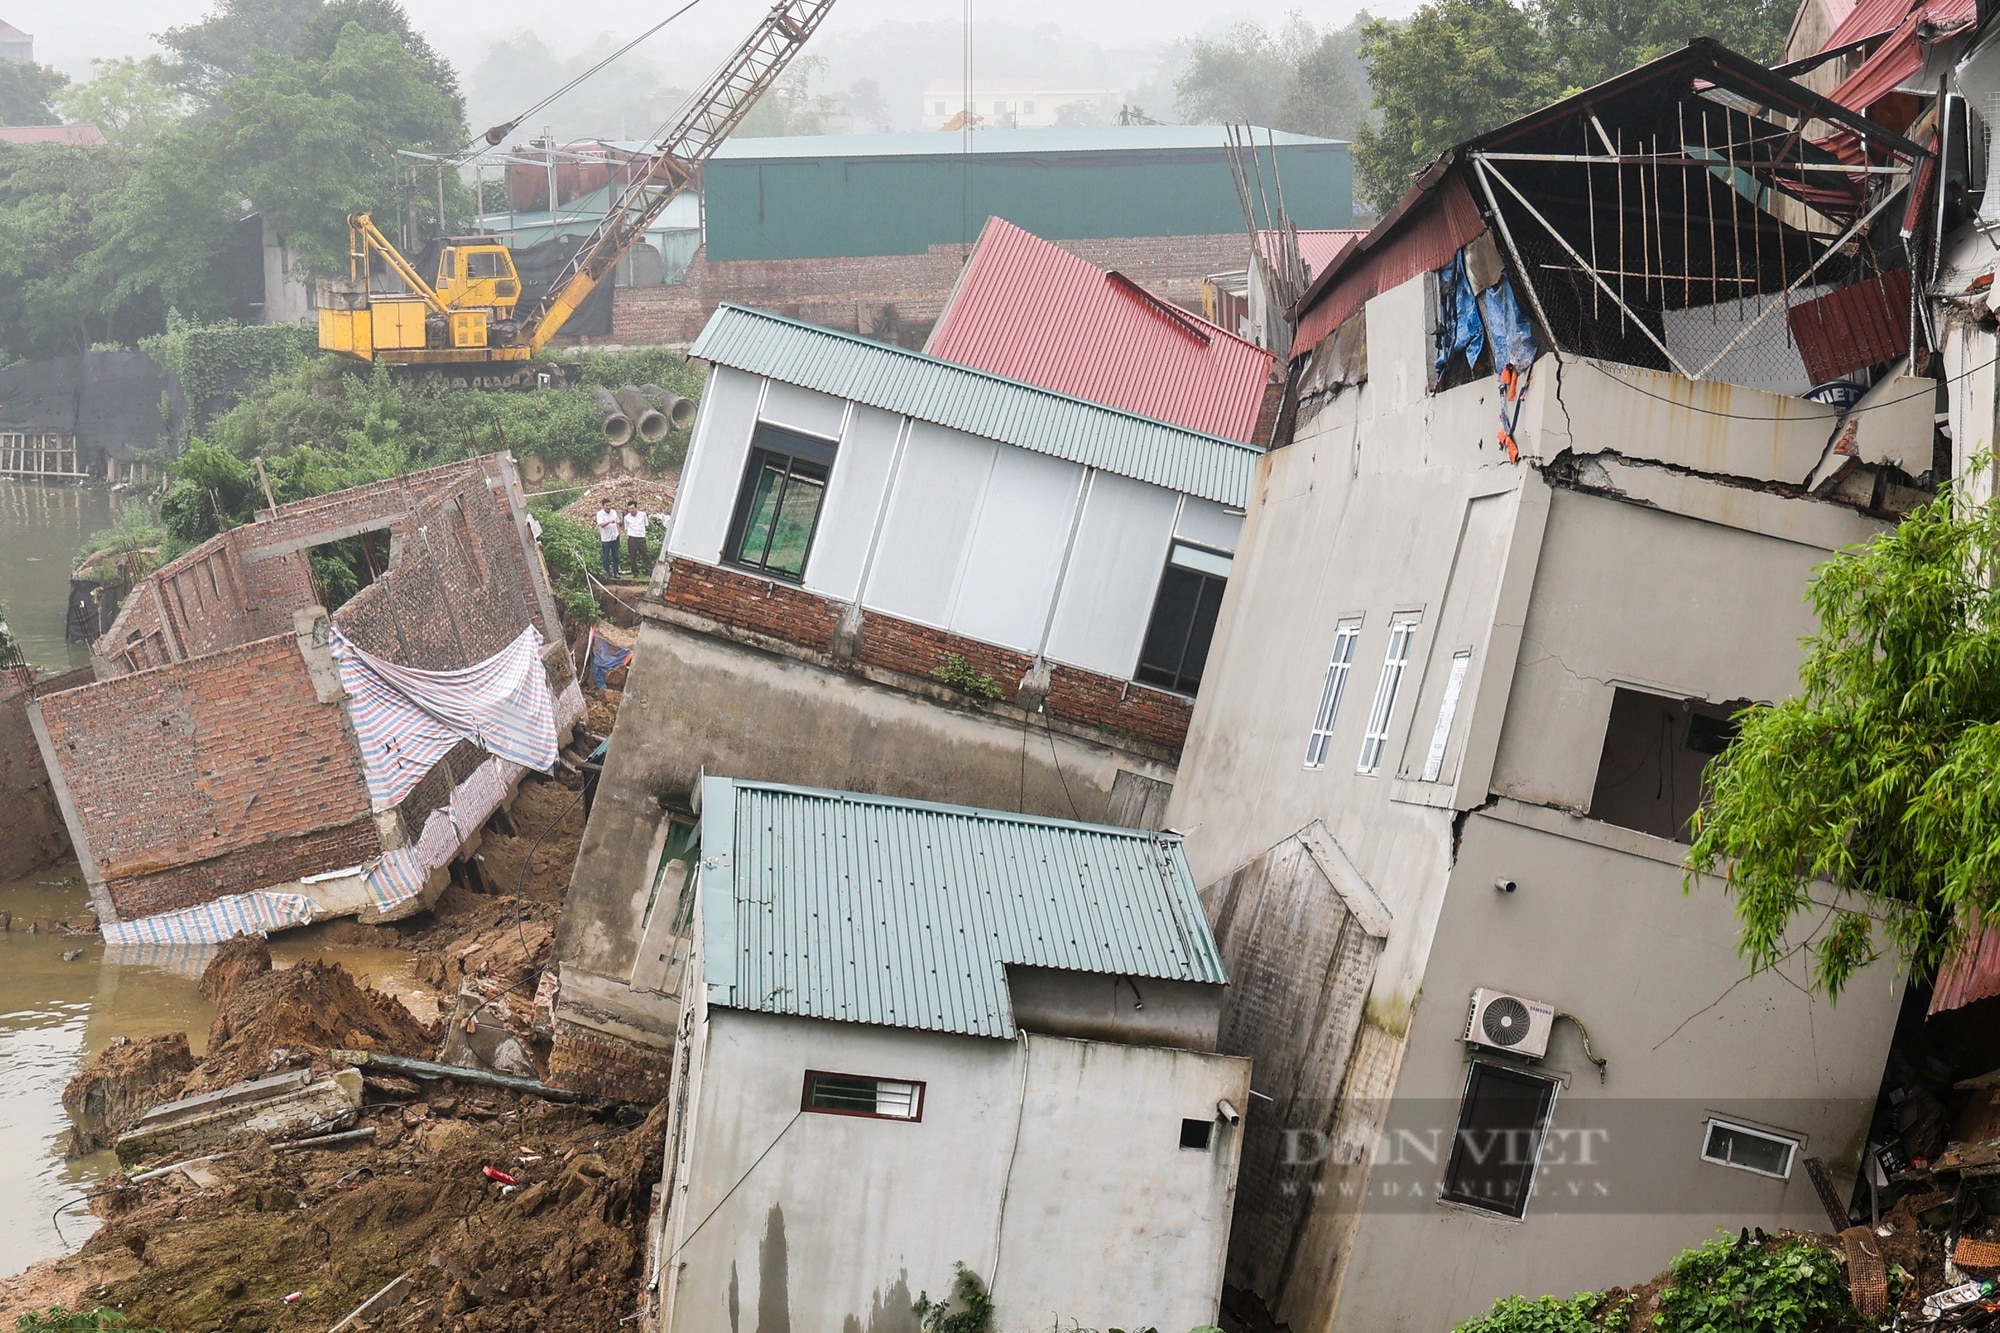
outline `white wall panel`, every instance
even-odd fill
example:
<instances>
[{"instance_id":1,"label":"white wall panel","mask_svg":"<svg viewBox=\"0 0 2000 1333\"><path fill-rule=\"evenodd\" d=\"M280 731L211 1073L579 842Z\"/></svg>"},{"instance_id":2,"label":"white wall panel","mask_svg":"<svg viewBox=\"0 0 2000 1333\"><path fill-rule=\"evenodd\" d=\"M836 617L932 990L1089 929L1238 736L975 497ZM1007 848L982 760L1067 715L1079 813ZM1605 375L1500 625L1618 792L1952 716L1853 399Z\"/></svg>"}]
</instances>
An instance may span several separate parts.
<instances>
[{"instance_id":1,"label":"white wall panel","mask_svg":"<svg viewBox=\"0 0 2000 1333\"><path fill-rule=\"evenodd\" d=\"M853 601L857 596L869 546L883 509L902 419L892 414L856 404L839 445L805 572L805 587L840 601Z\"/></svg>"},{"instance_id":2,"label":"white wall panel","mask_svg":"<svg viewBox=\"0 0 2000 1333\"><path fill-rule=\"evenodd\" d=\"M840 438L846 405L845 400L773 379L759 415L761 420L830 440Z\"/></svg>"},{"instance_id":3,"label":"white wall panel","mask_svg":"<svg viewBox=\"0 0 2000 1333\"><path fill-rule=\"evenodd\" d=\"M893 480L890 506L863 598L866 607L935 627L947 626L970 538L997 450L997 443L923 422L912 422L902 464Z\"/></svg>"},{"instance_id":4,"label":"white wall panel","mask_svg":"<svg viewBox=\"0 0 2000 1333\"><path fill-rule=\"evenodd\" d=\"M712 369L702 396L697 423L675 501L673 528L668 547L672 554L712 564L719 561L747 457L762 382L760 378L718 366Z\"/></svg>"},{"instance_id":5,"label":"white wall panel","mask_svg":"<svg viewBox=\"0 0 2000 1333\"><path fill-rule=\"evenodd\" d=\"M1171 491L1099 471L1094 476L1064 582L1046 655L1053 660L1128 679L1136 663L1172 533L1178 496Z\"/></svg>"},{"instance_id":6,"label":"white wall panel","mask_svg":"<svg viewBox=\"0 0 2000 1333\"><path fill-rule=\"evenodd\" d=\"M950 626L954 632L1031 653L1039 650L1056 586L1084 469L1079 465L1021 449L1002 447L997 454L960 582Z\"/></svg>"},{"instance_id":7,"label":"white wall panel","mask_svg":"<svg viewBox=\"0 0 2000 1333\"><path fill-rule=\"evenodd\" d=\"M1221 504L1195 496L1188 496L1176 528L1176 535L1183 540L1212 549L1231 553L1235 551L1244 516L1232 513Z\"/></svg>"}]
</instances>

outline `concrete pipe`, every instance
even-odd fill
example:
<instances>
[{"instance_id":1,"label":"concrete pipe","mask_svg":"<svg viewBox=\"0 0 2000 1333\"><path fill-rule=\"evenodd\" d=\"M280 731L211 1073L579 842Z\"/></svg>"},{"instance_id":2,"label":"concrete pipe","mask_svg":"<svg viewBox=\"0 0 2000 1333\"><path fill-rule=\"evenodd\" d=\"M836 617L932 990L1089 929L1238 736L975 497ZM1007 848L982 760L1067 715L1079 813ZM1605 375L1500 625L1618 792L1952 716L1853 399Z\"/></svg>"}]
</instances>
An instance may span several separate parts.
<instances>
[{"instance_id":1,"label":"concrete pipe","mask_svg":"<svg viewBox=\"0 0 2000 1333\"><path fill-rule=\"evenodd\" d=\"M632 423L640 440L646 443L658 442L670 432L668 417L648 403L638 388L626 386L614 391L615 402Z\"/></svg>"},{"instance_id":2,"label":"concrete pipe","mask_svg":"<svg viewBox=\"0 0 2000 1333\"><path fill-rule=\"evenodd\" d=\"M666 415L673 430L685 430L691 427L696 415L696 404L692 400L682 397L656 385L649 384L640 387L640 392Z\"/></svg>"},{"instance_id":3,"label":"concrete pipe","mask_svg":"<svg viewBox=\"0 0 2000 1333\"><path fill-rule=\"evenodd\" d=\"M623 446L632 438L634 424L621 408L617 400L610 390L602 387L593 387L590 391L591 402L604 413L601 428L607 443L613 447Z\"/></svg>"},{"instance_id":4,"label":"concrete pipe","mask_svg":"<svg viewBox=\"0 0 2000 1333\"><path fill-rule=\"evenodd\" d=\"M549 469L547 463L540 455L524 455L518 459L522 478L530 484L540 483L549 475Z\"/></svg>"}]
</instances>

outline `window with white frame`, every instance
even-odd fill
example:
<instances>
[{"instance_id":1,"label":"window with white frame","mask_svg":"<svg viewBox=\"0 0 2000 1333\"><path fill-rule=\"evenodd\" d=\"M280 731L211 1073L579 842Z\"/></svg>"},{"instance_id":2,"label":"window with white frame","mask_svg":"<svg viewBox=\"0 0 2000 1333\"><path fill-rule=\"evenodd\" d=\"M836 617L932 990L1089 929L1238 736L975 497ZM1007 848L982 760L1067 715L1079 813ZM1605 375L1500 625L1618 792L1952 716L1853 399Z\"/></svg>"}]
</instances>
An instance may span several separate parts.
<instances>
[{"instance_id":1,"label":"window with white frame","mask_svg":"<svg viewBox=\"0 0 2000 1333\"><path fill-rule=\"evenodd\" d=\"M925 1084L921 1082L894 1080L817 1071L807 1071L801 1110L832 1114L914 1121L921 1120Z\"/></svg>"},{"instance_id":2,"label":"window with white frame","mask_svg":"<svg viewBox=\"0 0 2000 1333\"><path fill-rule=\"evenodd\" d=\"M1389 643L1370 713L1356 771L1365 774L1377 772L1381 766L1401 682L1409 664L1415 633L1420 620L1419 612L1403 612L1391 617Z\"/></svg>"},{"instance_id":3,"label":"window with white frame","mask_svg":"<svg viewBox=\"0 0 2000 1333\"><path fill-rule=\"evenodd\" d=\"M1332 734L1361 628L1360 617L1339 622L1335 641L1305 754L1304 767L1311 769L1323 768L1331 745Z\"/></svg>"},{"instance_id":4,"label":"window with white frame","mask_svg":"<svg viewBox=\"0 0 2000 1333\"><path fill-rule=\"evenodd\" d=\"M1787 1180L1800 1142L1796 1138L1711 1117L1705 1124L1702 1156L1704 1161Z\"/></svg>"}]
</instances>

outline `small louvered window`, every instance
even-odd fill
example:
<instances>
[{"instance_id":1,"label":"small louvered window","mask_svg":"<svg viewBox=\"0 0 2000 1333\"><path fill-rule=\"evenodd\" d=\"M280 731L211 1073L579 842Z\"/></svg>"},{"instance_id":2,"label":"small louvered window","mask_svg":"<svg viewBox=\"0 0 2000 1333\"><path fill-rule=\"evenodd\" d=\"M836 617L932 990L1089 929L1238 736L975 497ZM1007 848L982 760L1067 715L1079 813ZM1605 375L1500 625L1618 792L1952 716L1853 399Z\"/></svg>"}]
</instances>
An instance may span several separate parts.
<instances>
[{"instance_id":1,"label":"small louvered window","mask_svg":"<svg viewBox=\"0 0 2000 1333\"><path fill-rule=\"evenodd\" d=\"M921 1120L924 1084L920 1082L893 1080L809 1070L806 1076L802 1108L813 1112L913 1121Z\"/></svg>"}]
</instances>

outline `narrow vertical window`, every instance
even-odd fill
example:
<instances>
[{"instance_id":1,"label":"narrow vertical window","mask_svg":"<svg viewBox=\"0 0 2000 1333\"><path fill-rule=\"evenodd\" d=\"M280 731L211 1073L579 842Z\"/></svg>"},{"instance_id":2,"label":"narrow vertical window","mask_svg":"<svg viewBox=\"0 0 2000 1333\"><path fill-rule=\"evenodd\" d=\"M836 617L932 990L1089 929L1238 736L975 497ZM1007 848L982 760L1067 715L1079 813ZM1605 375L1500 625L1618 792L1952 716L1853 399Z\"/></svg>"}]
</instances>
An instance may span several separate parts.
<instances>
[{"instance_id":1,"label":"narrow vertical window","mask_svg":"<svg viewBox=\"0 0 2000 1333\"><path fill-rule=\"evenodd\" d=\"M832 464L834 448L827 442L762 424L757 428L725 555L733 563L795 581L802 577Z\"/></svg>"},{"instance_id":2,"label":"narrow vertical window","mask_svg":"<svg viewBox=\"0 0 2000 1333\"><path fill-rule=\"evenodd\" d=\"M1410 659L1412 643L1419 620L1418 613L1401 613L1391 619L1389 644L1371 709L1357 768L1358 772L1368 774L1379 770L1386 745L1399 689Z\"/></svg>"},{"instance_id":3,"label":"narrow vertical window","mask_svg":"<svg viewBox=\"0 0 2000 1333\"><path fill-rule=\"evenodd\" d=\"M1232 564L1230 556L1175 541L1156 595L1156 599L1135 675L1137 681L1192 695L1198 689Z\"/></svg>"},{"instance_id":4,"label":"narrow vertical window","mask_svg":"<svg viewBox=\"0 0 2000 1333\"><path fill-rule=\"evenodd\" d=\"M1361 627L1359 618L1338 623L1336 636L1306 752L1304 766L1310 770L1324 767L1331 744L1332 734Z\"/></svg>"}]
</instances>

